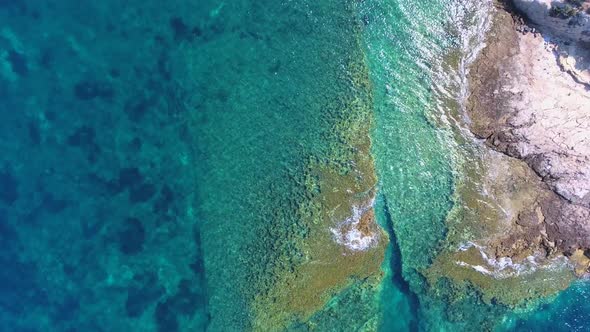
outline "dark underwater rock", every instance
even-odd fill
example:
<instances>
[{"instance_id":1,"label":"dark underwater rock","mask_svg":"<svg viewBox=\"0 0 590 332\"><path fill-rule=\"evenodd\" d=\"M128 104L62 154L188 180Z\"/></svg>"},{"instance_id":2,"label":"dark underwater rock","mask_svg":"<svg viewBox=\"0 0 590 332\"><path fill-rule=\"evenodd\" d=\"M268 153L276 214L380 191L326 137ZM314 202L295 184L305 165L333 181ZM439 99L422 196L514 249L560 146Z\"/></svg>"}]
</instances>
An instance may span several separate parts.
<instances>
[{"instance_id":1,"label":"dark underwater rock","mask_svg":"<svg viewBox=\"0 0 590 332\"><path fill-rule=\"evenodd\" d=\"M157 283L158 279L156 273L147 273L134 276L133 284L129 287L125 304L126 313L130 317L139 317L149 306L151 304L159 298L165 291L163 287Z\"/></svg>"},{"instance_id":2,"label":"dark underwater rock","mask_svg":"<svg viewBox=\"0 0 590 332\"><path fill-rule=\"evenodd\" d=\"M3 254L7 254L10 246L15 240L18 241L17 235L14 229L11 224L10 224L6 215L6 211L0 209L0 257Z\"/></svg>"},{"instance_id":3,"label":"dark underwater rock","mask_svg":"<svg viewBox=\"0 0 590 332\"><path fill-rule=\"evenodd\" d=\"M115 93L114 89L108 82L98 81L81 81L74 86L74 94L78 99L83 100L90 100L98 98L103 99L110 99L114 97Z\"/></svg>"},{"instance_id":4,"label":"dark underwater rock","mask_svg":"<svg viewBox=\"0 0 590 332\"><path fill-rule=\"evenodd\" d=\"M135 122L140 121L144 116L151 108L153 103L149 100L140 98L134 98L126 103L124 111L128 115L129 119Z\"/></svg>"},{"instance_id":5,"label":"dark underwater rock","mask_svg":"<svg viewBox=\"0 0 590 332\"><path fill-rule=\"evenodd\" d=\"M145 202L149 200L154 196L156 192L156 188L153 184L149 183L144 183L129 190L129 200L133 203L141 203Z\"/></svg>"},{"instance_id":6,"label":"dark underwater rock","mask_svg":"<svg viewBox=\"0 0 590 332\"><path fill-rule=\"evenodd\" d=\"M116 183L116 187L123 189L132 187L138 185L143 182L143 176L137 167L128 167L122 168L119 172L118 179Z\"/></svg>"},{"instance_id":7,"label":"dark underwater rock","mask_svg":"<svg viewBox=\"0 0 590 332\"><path fill-rule=\"evenodd\" d=\"M164 80L168 81L171 79L171 75L170 64L169 58L166 52L162 52L159 57L157 63L157 70L160 75Z\"/></svg>"},{"instance_id":8,"label":"dark underwater rock","mask_svg":"<svg viewBox=\"0 0 590 332\"><path fill-rule=\"evenodd\" d=\"M168 301L163 301L165 302L160 302L157 306L154 314L158 332L174 332L179 331L179 324L173 309L171 305Z\"/></svg>"},{"instance_id":9,"label":"dark underwater rock","mask_svg":"<svg viewBox=\"0 0 590 332\"><path fill-rule=\"evenodd\" d=\"M69 296L64 299L62 303L59 304L52 318L57 321L70 321L78 312L80 308L80 300L74 296Z\"/></svg>"},{"instance_id":10,"label":"dark underwater rock","mask_svg":"<svg viewBox=\"0 0 590 332\"><path fill-rule=\"evenodd\" d=\"M205 274L205 267L203 259L202 246L202 242L200 228L196 227L193 232L193 236L196 252L196 260L192 263L189 266L196 276L203 278Z\"/></svg>"},{"instance_id":11,"label":"dark underwater rock","mask_svg":"<svg viewBox=\"0 0 590 332\"><path fill-rule=\"evenodd\" d=\"M188 316L194 315L197 310L202 309L205 305L205 297L199 289L194 289L190 286L199 286L199 283L188 279L184 279L179 282L177 293L173 296L158 304L155 313L155 317L158 328L158 331L164 332L175 331L179 331L179 326L177 318L177 314Z\"/></svg>"},{"instance_id":12,"label":"dark underwater rock","mask_svg":"<svg viewBox=\"0 0 590 332\"><path fill-rule=\"evenodd\" d=\"M190 267L193 272L197 275L203 275L205 272L205 268L204 263L202 259L197 259L194 263L190 264Z\"/></svg>"},{"instance_id":13,"label":"dark underwater rock","mask_svg":"<svg viewBox=\"0 0 590 332\"><path fill-rule=\"evenodd\" d=\"M46 48L42 50L38 61L41 66L46 69L50 69L51 67L54 63L55 59L54 54L51 48Z\"/></svg>"},{"instance_id":14,"label":"dark underwater rock","mask_svg":"<svg viewBox=\"0 0 590 332\"><path fill-rule=\"evenodd\" d=\"M19 198L18 183L17 179L8 171L0 171L0 201L1 201L8 205L11 205Z\"/></svg>"},{"instance_id":15,"label":"dark underwater rock","mask_svg":"<svg viewBox=\"0 0 590 332\"><path fill-rule=\"evenodd\" d=\"M130 255L136 254L143 250L143 246L145 241L145 230L140 220L136 218L127 218L123 226L123 228L119 233L119 247L121 251L125 254Z\"/></svg>"},{"instance_id":16,"label":"dark underwater rock","mask_svg":"<svg viewBox=\"0 0 590 332\"><path fill-rule=\"evenodd\" d=\"M174 38L178 40L186 38L190 34L190 30L188 26L183 22L182 18L178 17L172 17L170 21L170 26L173 32Z\"/></svg>"},{"instance_id":17,"label":"dark underwater rock","mask_svg":"<svg viewBox=\"0 0 590 332\"><path fill-rule=\"evenodd\" d=\"M26 57L21 53L18 52L14 50L9 50L7 59L11 66L14 72L20 76L26 76L28 73L28 66Z\"/></svg>"},{"instance_id":18,"label":"dark underwater rock","mask_svg":"<svg viewBox=\"0 0 590 332\"><path fill-rule=\"evenodd\" d=\"M160 195L153 205L153 212L160 214L166 214L169 210L174 201L174 194L168 185L164 185L160 191Z\"/></svg>"},{"instance_id":19,"label":"dark underwater rock","mask_svg":"<svg viewBox=\"0 0 590 332\"><path fill-rule=\"evenodd\" d=\"M3 267L0 270L0 295L0 308L14 313L20 313L32 304L47 304L46 294L42 290L38 289L36 282L37 269L32 263L22 263L10 258L0 258L0 265Z\"/></svg>"},{"instance_id":20,"label":"dark underwater rock","mask_svg":"<svg viewBox=\"0 0 590 332\"><path fill-rule=\"evenodd\" d=\"M103 226L103 222L99 219L87 218L89 219L81 220L80 222L82 230L82 234L85 239L91 239L99 234L99 233Z\"/></svg>"},{"instance_id":21,"label":"dark underwater rock","mask_svg":"<svg viewBox=\"0 0 590 332\"><path fill-rule=\"evenodd\" d=\"M37 124L33 122L29 122L28 126L27 126L29 138L30 138L31 142L34 146L36 146L40 145L41 141L41 134L39 128Z\"/></svg>"},{"instance_id":22,"label":"dark underwater rock","mask_svg":"<svg viewBox=\"0 0 590 332\"><path fill-rule=\"evenodd\" d=\"M82 147L86 147L90 146L95 145L95 140L96 134L95 129L87 125L83 125L75 130L73 134L68 137L67 142L70 146Z\"/></svg>"},{"instance_id":23,"label":"dark underwater rock","mask_svg":"<svg viewBox=\"0 0 590 332\"><path fill-rule=\"evenodd\" d=\"M56 214L61 212L67 208L68 204L67 200L56 198L53 194L49 193L46 193L43 197L43 201L42 206L45 210L51 213Z\"/></svg>"},{"instance_id":24,"label":"dark underwater rock","mask_svg":"<svg viewBox=\"0 0 590 332\"><path fill-rule=\"evenodd\" d=\"M196 310L203 306L204 298L201 292L197 289L190 288L194 284L198 285L198 283L194 283L187 279L185 279L180 281L178 288L178 292L172 297L169 300L171 304L177 312L186 315L190 316L194 314Z\"/></svg>"},{"instance_id":25,"label":"dark underwater rock","mask_svg":"<svg viewBox=\"0 0 590 332\"><path fill-rule=\"evenodd\" d=\"M197 26L195 26L191 31L193 36L198 37L202 36L203 32L201 28Z\"/></svg>"},{"instance_id":26,"label":"dark underwater rock","mask_svg":"<svg viewBox=\"0 0 590 332\"><path fill-rule=\"evenodd\" d=\"M83 125L77 129L73 134L68 137L67 141L68 145L80 148L85 152L87 156L87 160L92 163L96 163L97 159L101 152L99 145L95 141L96 134L95 129L87 125Z\"/></svg>"}]
</instances>

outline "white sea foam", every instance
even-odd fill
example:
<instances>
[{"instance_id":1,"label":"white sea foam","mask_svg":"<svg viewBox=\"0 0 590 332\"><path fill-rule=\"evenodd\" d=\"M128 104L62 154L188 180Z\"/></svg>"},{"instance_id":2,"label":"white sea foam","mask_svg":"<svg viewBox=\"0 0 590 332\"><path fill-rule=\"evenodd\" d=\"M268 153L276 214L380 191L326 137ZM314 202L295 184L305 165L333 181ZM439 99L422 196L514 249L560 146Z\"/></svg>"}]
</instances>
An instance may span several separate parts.
<instances>
[{"instance_id":1,"label":"white sea foam","mask_svg":"<svg viewBox=\"0 0 590 332\"><path fill-rule=\"evenodd\" d=\"M378 232L372 232L367 235L365 234L359 229L361 220L364 214L368 212L373 207L374 199L372 199L365 204L357 206L353 204L351 215L343 221L339 222L335 227L330 228L330 230L333 235L336 242L347 247L349 249L355 251L363 251L371 248L375 246L379 239L379 235Z\"/></svg>"},{"instance_id":2,"label":"white sea foam","mask_svg":"<svg viewBox=\"0 0 590 332\"><path fill-rule=\"evenodd\" d=\"M502 279L530 274L540 269L547 270L553 270L569 266L567 258L563 256L559 256L548 259L541 253L536 253L525 258L519 262L515 262L509 257L504 257L496 258L488 256L483 247L472 242L467 242L459 246L458 250L465 251L471 248L476 248L479 252L486 266L470 264L462 261L455 261L458 266L469 267L479 272L493 277L497 279Z\"/></svg>"}]
</instances>

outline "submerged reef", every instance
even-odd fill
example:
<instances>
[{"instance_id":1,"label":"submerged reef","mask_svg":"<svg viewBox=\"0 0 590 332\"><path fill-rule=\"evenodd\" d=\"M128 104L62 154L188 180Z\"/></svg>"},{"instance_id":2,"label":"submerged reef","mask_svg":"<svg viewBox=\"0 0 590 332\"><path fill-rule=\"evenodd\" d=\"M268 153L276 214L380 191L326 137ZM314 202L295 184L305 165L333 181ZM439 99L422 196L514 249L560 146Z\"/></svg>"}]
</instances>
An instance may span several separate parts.
<instances>
[{"instance_id":1,"label":"submerged reef","mask_svg":"<svg viewBox=\"0 0 590 332\"><path fill-rule=\"evenodd\" d=\"M201 37L188 37L190 29L186 21L171 21L180 38L206 40L197 47L186 49L187 82L192 80L193 94L190 104L194 109L190 130L195 143L202 147L197 191L202 199L195 209L202 221L202 244L208 289L211 330L245 330L276 331L323 323L320 318L332 299L346 297L343 293L363 290L376 299L387 238L374 219L372 203L377 191L370 137L372 126L372 93L360 37L360 26L354 2L299 1L294 3L247 1L218 4L210 10L211 31L202 30ZM360 251L339 242L351 231L359 236L352 240L370 243ZM354 218L355 205L363 210L357 223ZM366 301L367 311L376 308L376 301ZM218 39L207 35L216 32Z\"/></svg>"},{"instance_id":2,"label":"submerged reef","mask_svg":"<svg viewBox=\"0 0 590 332\"><path fill-rule=\"evenodd\" d=\"M377 183L371 151L370 133L372 126L372 93L359 34L359 24L351 14L350 22L353 45L350 49L343 77L338 78L345 84L335 104L326 106L330 111L325 115L331 128L324 136L329 145L325 155L311 156L305 172L305 185L306 199L299 204L299 213L306 228L304 236L291 239L303 256L301 260L288 267L274 270L276 279L267 292L257 295L253 304L256 317L253 329L263 331L291 327L314 326L313 317L329 300L350 287L358 289L372 289L373 298L378 293L376 288L382 278L381 266L388 242L387 235L377 223L373 206L377 189ZM370 300L366 305L373 305Z\"/></svg>"}]
</instances>

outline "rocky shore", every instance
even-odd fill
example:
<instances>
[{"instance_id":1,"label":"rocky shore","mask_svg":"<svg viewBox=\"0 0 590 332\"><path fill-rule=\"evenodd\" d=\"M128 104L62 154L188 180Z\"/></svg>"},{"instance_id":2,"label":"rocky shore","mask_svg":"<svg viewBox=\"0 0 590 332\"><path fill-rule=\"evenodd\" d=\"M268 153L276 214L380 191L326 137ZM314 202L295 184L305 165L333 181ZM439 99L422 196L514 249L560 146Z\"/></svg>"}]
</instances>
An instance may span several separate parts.
<instances>
[{"instance_id":1,"label":"rocky shore","mask_svg":"<svg viewBox=\"0 0 590 332\"><path fill-rule=\"evenodd\" d=\"M471 92L466 106L472 132L494 150L523 161L536 173L536 178L525 181L538 182L535 199L521 208L513 222L518 235L512 234L496 244L496 256L518 256L521 250L539 250L550 256L565 254L574 263L578 276L587 272L590 261L587 256L590 248L590 16L586 12L590 6L589 1L513 0L499 4L484 48L471 68L469 79Z\"/></svg>"}]
</instances>

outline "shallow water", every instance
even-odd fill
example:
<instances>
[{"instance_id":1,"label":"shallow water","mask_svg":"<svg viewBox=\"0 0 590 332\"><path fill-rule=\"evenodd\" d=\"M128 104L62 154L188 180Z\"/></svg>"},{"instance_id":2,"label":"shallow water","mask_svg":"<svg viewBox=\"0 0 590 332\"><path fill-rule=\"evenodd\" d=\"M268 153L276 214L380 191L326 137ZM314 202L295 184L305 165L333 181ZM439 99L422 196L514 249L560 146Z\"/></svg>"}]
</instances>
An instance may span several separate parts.
<instances>
[{"instance_id":1,"label":"shallow water","mask_svg":"<svg viewBox=\"0 0 590 332\"><path fill-rule=\"evenodd\" d=\"M380 189L386 212L381 218L391 227L393 252L384 268L390 279L384 281L381 302L383 331L414 329L431 331L486 330L490 329L502 331L585 330L589 328L582 317L585 309L577 308L575 303L586 296L588 285L583 281L574 284L555 299L550 298L514 310L495 302L485 303L477 292L462 291L458 298L456 285L443 279L433 286L424 280L421 271L431 263L431 259L449 245L456 246L453 234L445 241L445 233L455 226L456 208L465 209L464 217L470 213L457 195L458 187L479 187L479 177L466 174L470 168L482 173L495 160L467 130L468 119L464 116L463 107L468 89L467 75L469 64L484 45L484 35L490 25L491 1L387 1L366 1L361 7L361 13L368 23L364 36L374 87L376 124L373 137L376 166L380 181ZM537 269L564 269L563 259L557 259L548 265L538 268L533 256L525 265L510 265L508 261L487 260L495 278L501 280L511 275L535 273ZM465 250L466 241L454 250ZM484 274L489 272L485 267L476 266Z\"/></svg>"},{"instance_id":2,"label":"shallow water","mask_svg":"<svg viewBox=\"0 0 590 332\"><path fill-rule=\"evenodd\" d=\"M0 331L236 331L247 330L340 331L447 331L488 329L530 331L546 330L581 331L588 330L588 286L583 281L537 307L512 311L505 306L484 303L476 291L468 291L457 301L454 287L447 279L430 286L422 273L447 245L448 216L457 204L456 187L463 179L463 164L482 158L477 143L465 132L461 109L466 90L465 69L479 46L491 6L486 2L463 0L272 1L152 0L117 2L0 0L0 265ZM364 185L371 185L372 169L360 172L355 153L368 153L366 135L372 136L371 151L379 183L362 193L377 191L374 206L376 219L390 239L380 271L353 271L349 279L325 279L338 285L327 290L318 286L317 300L283 307L276 285L285 285L283 277L314 260L305 241L314 236L318 206L309 203L321 196L319 169L343 183L347 173ZM326 248L335 248L338 239L327 236ZM376 246L371 241L353 250ZM385 233L377 246L386 247Z\"/></svg>"}]
</instances>

